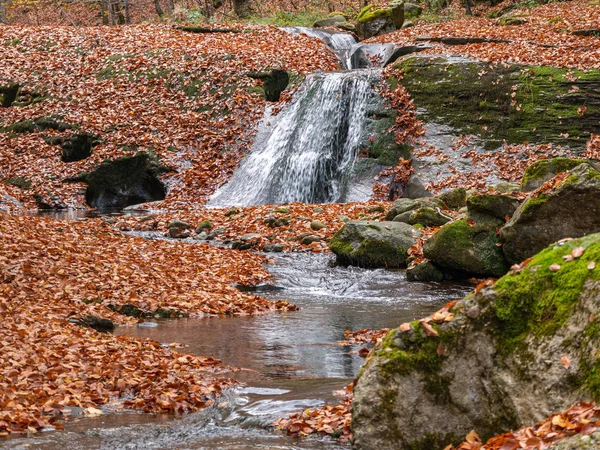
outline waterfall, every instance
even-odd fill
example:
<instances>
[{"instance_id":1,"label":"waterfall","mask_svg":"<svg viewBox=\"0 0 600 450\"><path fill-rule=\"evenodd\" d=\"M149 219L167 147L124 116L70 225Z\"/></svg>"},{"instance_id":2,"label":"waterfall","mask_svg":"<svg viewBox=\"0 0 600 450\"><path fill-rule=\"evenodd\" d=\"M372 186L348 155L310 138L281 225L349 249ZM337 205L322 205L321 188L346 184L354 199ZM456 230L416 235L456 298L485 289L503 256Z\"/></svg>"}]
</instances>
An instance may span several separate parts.
<instances>
[{"instance_id":1,"label":"waterfall","mask_svg":"<svg viewBox=\"0 0 600 450\"><path fill-rule=\"evenodd\" d=\"M229 182L218 190L210 200L209 206L245 206L261 204L279 204L288 202L323 203L344 201L348 191L347 183L360 147L365 139L365 125L367 121L367 109L374 95L373 83L380 77L378 71L363 70L347 72L316 73L309 76L291 104L282 111L271 126L271 132L266 139L257 139L252 150L243 160Z\"/></svg>"},{"instance_id":2,"label":"waterfall","mask_svg":"<svg viewBox=\"0 0 600 450\"><path fill-rule=\"evenodd\" d=\"M340 61L340 63L344 69L352 69L352 63L351 56L354 49L359 45L353 36L347 33L343 33L322 29L318 29L306 27L283 27L282 29L287 32L294 35L304 34L322 41L333 50Z\"/></svg>"}]
</instances>

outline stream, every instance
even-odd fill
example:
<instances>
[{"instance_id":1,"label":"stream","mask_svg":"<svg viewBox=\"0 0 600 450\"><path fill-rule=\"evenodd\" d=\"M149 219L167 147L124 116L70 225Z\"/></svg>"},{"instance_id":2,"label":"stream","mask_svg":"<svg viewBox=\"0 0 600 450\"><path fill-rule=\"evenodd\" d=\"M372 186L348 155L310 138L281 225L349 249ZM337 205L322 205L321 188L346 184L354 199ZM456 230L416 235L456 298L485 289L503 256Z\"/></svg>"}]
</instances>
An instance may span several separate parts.
<instances>
[{"instance_id":1,"label":"stream","mask_svg":"<svg viewBox=\"0 0 600 450\"><path fill-rule=\"evenodd\" d=\"M301 253L276 255L267 266L275 277L275 286L260 288L257 293L271 299L286 299L302 307L299 311L248 317L160 320L143 326L118 328L116 333L154 339L164 344L176 342L187 346L180 351L219 358L227 365L243 368L233 375L246 385L226 393L220 401L229 403L224 409L215 407L201 412L182 416L145 414L121 410L95 418L75 418L65 423L65 431L11 438L3 443L8 449L28 449L61 450L68 446L72 449L288 449L337 449L345 447L326 438L313 438L301 440L264 429L274 420L305 409L336 402L333 391L343 389L355 376L363 360L357 353L358 347L336 345L347 329L396 327L401 323L428 315L450 300L461 297L470 290L469 286L426 283L407 283L403 271L371 270L352 268L331 267L332 255Z\"/></svg>"}]
</instances>

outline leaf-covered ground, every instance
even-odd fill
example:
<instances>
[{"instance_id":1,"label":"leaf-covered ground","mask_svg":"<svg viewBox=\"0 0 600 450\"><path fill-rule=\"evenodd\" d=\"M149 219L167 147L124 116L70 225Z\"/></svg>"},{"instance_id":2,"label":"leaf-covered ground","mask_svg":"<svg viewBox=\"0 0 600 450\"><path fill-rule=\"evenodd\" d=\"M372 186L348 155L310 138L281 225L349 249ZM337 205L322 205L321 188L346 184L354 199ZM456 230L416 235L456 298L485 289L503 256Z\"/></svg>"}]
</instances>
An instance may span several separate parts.
<instances>
[{"instance_id":1,"label":"leaf-covered ground","mask_svg":"<svg viewBox=\"0 0 600 450\"><path fill-rule=\"evenodd\" d=\"M48 138L71 135L72 131L0 132L0 181L0 190L15 196L29 207L36 206L32 196L37 193L48 205L83 207L85 186L81 183L63 183L65 179L90 170L105 160L144 151L157 156L161 162L177 171L177 177L169 182L168 200L173 204L202 201L230 176L239 160L248 149L265 102L256 89L257 81L247 76L247 72L273 68L289 70L300 79L306 74L318 70L338 69L336 56L320 41L303 36L295 37L274 27L245 27L243 33L188 33L165 26L137 26L112 28L34 27L0 27L0 86L15 83L21 84L24 91L41 94L43 100L29 105L3 108L0 118L0 129L18 122L54 115L81 131L99 135L102 141L86 160L62 163L60 146L48 144ZM24 181L17 190L9 183L15 180Z\"/></svg>"},{"instance_id":2,"label":"leaf-covered ground","mask_svg":"<svg viewBox=\"0 0 600 450\"><path fill-rule=\"evenodd\" d=\"M216 377L224 368L215 359L181 354L164 348L155 342L103 334L72 323L84 321L91 315L108 319L121 324L130 324L139 320L114 312L127 305L145 313L199 316L207 314L252 314L296 308L284 302L274 302L242 293L230 285L236 283L251 285L269 280L269 274L262 266L264 259L256 255L206 246L145 240L113 231L100 221L78 223L0 214L0 340L3 350L0 354L0 434L43 428L60 416L60 411L67 406L95 407L113 400L126 407L154 411L189 411L208 406L222 388L230 385L233 381Z\"/></svg>"}]
</instances>

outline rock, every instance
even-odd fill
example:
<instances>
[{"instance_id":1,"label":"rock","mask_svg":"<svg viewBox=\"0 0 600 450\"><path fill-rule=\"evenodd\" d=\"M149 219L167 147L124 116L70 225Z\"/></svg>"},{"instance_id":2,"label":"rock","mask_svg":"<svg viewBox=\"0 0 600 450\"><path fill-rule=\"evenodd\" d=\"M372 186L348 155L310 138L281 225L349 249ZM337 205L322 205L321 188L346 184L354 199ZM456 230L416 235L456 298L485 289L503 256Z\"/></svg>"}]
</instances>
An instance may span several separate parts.
<instances>
[{"instance_id":1,"label":"rock","mask_svg":"<svg viewBox=\"0 0 600 450\"><path fill-rule=\"evenodd\" d=\"M598 431L589 435L579 434L561 441L557 443L552 446L552 450L598 450L600 447L600 433Z\"/></svg>"},{"instance_id":2,"label":"rock","mask_svg":"<svg viewBox=\"0 0 600 450\"><path fill-rule=\"evenodd\" d=\"M101 332L111 332L115 330L116 326L112 321L107 319L92 315L87 315L86 317L76 322L78 323Z\"/></svg>"},{"instance_id":3,"label":"rock","mask_svg":"<svg viewBox=\"0 0 600 450\"><path fill-rule=\"evenodd\" d=\"M525 201L517 210L510 221L501 231L500 236L503 243L503 250L507 260L512 264L520 262L534 255L542 249L552 243L565 238L575 238L600 231L600 173L588 164L584 163L569 171L570 175L564 182L547 194L542 193Z\"/></svg>"},{"instance_id":4,"label":"rock","mask_svg":"<svg viewBox=\"0 0 600 450\"><path fill-rule=\"evenodd\" d=\"M486 214L501 220L506 220L506 217L512 217L514 213L520 204L519 200L517 198L506 195L498 194L494 195L490 194L471 195L467 201L467 205L469 213L477 213Z\"/></svg>"},{"instance_id":5,"label":"rock","mask_svg":"<svg viewBox=\"0 0 600 450\"><path fill-rule=\"evenodd\" d=\"M294 240L299 241L300 241L306 237L312 235L312 233L308 232L305 232L301 233L290 239Z\"/></svg>"},{"instance_id":6,"label":"rock","mask_svg":"<svg viewBox=\"0 0 600 450\"><path fill-rule=\"evenodd\" d=\"M311 220L310 227L311 229L317 231L323 229L324 229L328 226L320 221L314 220L312 222Z\"/></svg>"},{"instance_id":7,"label":"rock","mask_svg":"<svg viewBox=\"0 0 600 450\"><path fill-rule=\"evenodd\" d=\"M275 228L284 226L288 226L290 222L290 220L286 218L277 218L272 216L268 216L263 222L266 224L271 228Z\"/></svg>"},{"instance_id":8,"label":"rock","mask_svg":"<svg viewBox=\"0 0 600 450\"><path fill-rule=\"evenodd\" d=\"M326 27L336 26L338 24L342 23L346 23L347 21L345 17L341 15L334 15L334 16L323 19L318 20L314 22L313 27L317 28Z\"/></svg>"},{"instance_id":9,"label":"rock","mask_svg":"<svg viewBox=\"0 0 600 450\"><path fill-rule=\"evenodd\" d=\"M166 188L158 176L163 173L171 171L143 151L133 156L129 156L102 163L91 172L78 177L65 180L70 181L87 183L85 198L89 206L100 209L121 208L151 201L162 200L166 197Z\"/></svg>"},{"instance_id":10,"label":"rock","mask_svg":"<svg viewBox=\"0 0 600 450\"><path fill-rule=\"evenodd\" d=\"M355 25L347 21L342 23L337 23L336 26L338 28L351 33L356 33L356 27Z\"/></svg>"},{"instance_id":11,"label":"rock","mask_svg":"<svg viewBox=\"0 0 600 450\"><path fill-rule=\"evenodd\" d=\"M600 134L600 73L592 71L588 74L580 73L578 80L569 81L568 69L556 69L545 66L530 66L514 64L497 64L471 61L460 58L449 58L425 55L408 57L395 64L403 73L402 84L407 90L418 107L417 118L428 123L434 123L452 128L451 136L472 135L486 151L501 148L505 140L510 144L520 144L527 142L534 144L551 143L576 149L583 149L591 133ZM576 111L584 104L589 108L582 116ZM522 106L518 109L510 105L513 101ZM505 93L515 93L514 99ZM530 96L532 91L537 93L535 97ZM476 122L470 119L477 116Z\"/></svg>"},{"instance_id":12,"label":"rock","mask_svg":"<svg viewBox=\"0 0 600 450\"><path fill-rule=\"evenodd\" d=\"M272 252L276 253L283 252L286 245L282 244L266 244L263 249L264 252Z\"/></svg>"},{"instance_id":13,"label":"rock","mask_svg":"<svg viewBox=\"0 0 600 450\"><path fill-rule=\"evenodd\" d=\"M199 234L203 232L208 231L212 229L212 224L210 220L204 220L196 227L195 231L198 235Z\"/></svg>"},{"instance_id":14,"label":"rock","mask_svg":"<svg viewBox=\"0 0 600 450\"><path fill-rule=\"evenodd\" d=\"M391 9L378 9L373 5L368 5L361 10L356 18L356 29L358 34L361 39L365 39L394 31L396 27ZM396 8L397 14L395 18L399 20L400 9ZM403 7L401 10L403 16Z\"/></svg>"},{"instance_id":15,"label":"rock","mask_svg":"<svg viewBox=\"0 0 600 450\"><path fill-rule=\"evenodd\" d=\"M600 36L600 29L596 28L592 28L588 29L581 29L572 31L571 35L580 36Z\"/></svg>"},{"instance_id":16,"label":"rock","mask_svg":"<svg viewBox=\"0 0 600 450\"><path fill-rule=\"evenodd\" d=\"M346 223L350 221L351 219L349 217L345 216L339 216L338 219L341 222Z\"/></svg>"},{"instance_id":17,"label":"rock","mask_svg":"<svg viewBox=\"0 0 600 450\"><path fill-rule=\"evenodd\" d=\"M415 175L411 175L407 184L404 188L403 197L408 198L414 198L431 197L432 195L425 187L419 178Z\"/></svg>"},{"instance_id":18,"label":"rock","mask_svg":"<svg viewBox=\"0 0 600 450\"><path fill-rule=\"evenodd\" d=\"M195 240L208 240L208 235L205 231L199 233L195 236L194 237Z\"/></svg>"},{"instance_id":19,"label":"rock","mask_svg":"<svg viewBox=\"0 0 600 450\"><path fill-rule=\"evenodd\" d=\"M326 212L324 208L320 207L319 208L318 206L313 209L313 212L318 214L319 213L324 213Z\"/></svg>"},{"instance_id":20,"label":"rock","mask_svg":"<svg viewBox=\"0 0 600 450\"><path fill-rule=\"evenodd\" d=\"M473 275L482 276L500 277L506 273L509 267L505 259L501 248L497 245L499 241L497 234L497 228L501 227L504 222L489 216L479 215L473 215L468 219L457 220L444 226L439 230L425 243L423 253L425 257L441 267L457 270Z\"/></svg>"},{"instance_id":21,"label":"rock","mask_svg":"<svg viewBox=\"0 0 600 450\"><path fill-rule=\"evenodd\" d=\"M434 47L429 44L418 44L416 45L408 45L397 47L394 51L385 61L383 65L385 67L399 59L400 57L405 56L412 53L417 53ZM402 28L406 28L415 25L411 22L405 22Z\"/></svg>"},{"instance_id":22,"label":"rock","mask_svg":"<svg viewBox=\"0 0 600 450\"><path fill-rule=\"evenodd\" d=\"M20 211L24 210L24 206L14 197L4 193L0 193L0 211L4 211L8 212L12 210Z\"/></svg>"},{"instance_id":23,"label":"rock","mask_svg":"<svg viewBox=\"0 0 600 450\"><path fill-rule=\"evenodd\" d=\"M91 133L76 133L64 139L61 144L62 154L61 160L64 162L76 162L88 158L91 154L93 147L100 143L100 139L95 135Z\"/></svg>"},{"instance_id":24,"label":"rock","mask_svg":"<svg viewBox=\"0 0 600 450\"><path fill-rule=\"evenodd\" d=\"M495 185L491 188L495 191L502 194L509 194L514 192L518 192L520 189L520 185L515 183L504 182L500 182Z\"/></svg>"},{"instance_id":25,"label":"rock","mask_svg":"<svg viewBox=\"0 0 600 450\"><path fill-rule=\"evenodd\" d=\"M445 192L438 196L438 199L445 203L448 208L453 210L457 210L467 205L467 191L463 188L457 188Z\"/></svg>"},{"instance_id":26,"label":"rock","mask_svg":"<svg viewBox=\"0 0 600 450\"><path fill-rule=\"evenodd\" d=\"M551 159L544 159L531 164L526 170L521 181L520 190L524 192L534 191L543 185L547 181L548 181L561 172L565 172L574 168L583 163L589 163L589 161L582 159L558 158L553 158Z\"/></svg>"},{"instance_id":27,"label":"rock","mask_svg":"<svg viewBox=\"0 0 600 450\"><path fill-rule=\"evenodd\" d=\"M226 228L224 227L218 227L210 232L207 237L207 240L214 240L218 235L223 234L226 230Z\"/></svg>"},{"instance_id":28,"label":"rock","mask_svg":"<svg viewBox=\"0 0 600 450\"><path fill-rule=\"evenodd\" d=\"M244 235L239 239L243 242L246 242L259 239L261 238L261 235L257 233L249 233Z\"/></svg>"},{"instance_id":29,"label":"rock","mask_svg":"<svg viewBox=\"0 0 600 450\"><path fill-rule=\"evenodd\" d=\"M428 324L436 334L426 333L423 324L412 323L409 330L393 329L373 350L359 373L352 406L353 449L362 450L379 450L442 449L451 444L458 445L473 428L484 439L516 429L522 425L531 425L581 400L588 401L600 395L600 380L597 369L600 365L599 318L590 321L591 314L600 310L600 269L589 270L586 266L600 255L600 233L544 250L519 272L506 275L495 284L463 299L452 310L454 321ZM585 249L581 257L567 264L563 258L579 246ZM555 264L563 266L556 273L548 269ZM566 367L565 355L570 363Z\"/></svg>"},{"instance_id":30,"label":"rock","mask_svg":"<svg viewBox=\"0 0 600 450\"><path fill-rule=\"evenodd\" d=\"M526 23L527 23L527 19L523 17L517 16L508 15L498 18L498 19L496 23L499 25L504 26L513 26L522 25Z\"/></svg>"},{"instance_id":31,"label":"rock","mask_svg":"<svg viewBox=\"0 0 600 450\"><path fill-rule=\"evenodd\" d=\"M190 236L190 232L185 229L181 228L170 228L169 227L168 232L169 237L176 239L184 239L189 237ZM124 231L126 230L121 230Z\"/></svg>"},{"instance_id":32,"label":"rock","mask_svg":"<svg viewBox=\"0 0 600 450\"><path fill-rule=\"evenodd\" d=\"M382 212L381 213L385 212L385 210L384 206L380 205L375 205L367 208L367 212L370 213Z\"/></svg>"},{"instance_id":33,"label":"rock","mask_svg":"<svg viewBox=\"0 0 600 450\"><path fill-rule=\"evenodd\" d=\"M407 269L406 276L408 281L433 282L440 282L444 281L445 277L443 272L430 261L425 262L421 263Z\"/></svg>"},{"instance_id":34,"label":"rock","mask_svg":"<svg viewBox=\"0 0 600 450\"><path fill-rule=\"evenodd\" d=\"M426 207L435 209L437 208L444 209L445 207L443 201L433 197L425 197L423 198L410 199L408 198L401 198L395 201L386 215L386 221L392 221L397 216L407 211L411 211L420 208Z\"/></svg>"},{"instance_id":35,"label":"rock","mask_svg":"<svg viewBox=\"0 0 600 450\"><path fill-rule=\"evenodd\" d=\"M353 265L363 267L378 267L397 268L406 266L408 255L408 248L415 244L415 237L420 236L420 232L407 224L395 222L352 221L345 224L331 239L329 246L336 255L338 263L342 265Z\"/></svg>"},{"instance_id":36,"label":"rock","mask_svg":"<svg viewBox=\"0 0 600 450\"><path fill-rule=\"evenodd\" d=\"M308 235L310 236L303 237L301 241L301 244L304 245L309 245L315 242L320 242L321 238L317 236L312 235Z\"/></svg>"},{"instance_id":37,"label":"rock","mask_svg":"<svg viewBox=\"0 0 600 450\"><path fill-rule=\"evenodd\" d=\"M269 72L252 72L248 73L249 77L262 80L265 94L265 100L272 102L278 102L281 94L287 87L289 83L289 75L286 70L274 69Z\"/></svg>"},{"instance_id":38,"label":"rock","mask_svg":"<svg viewBox=\"0 0 600 450\"><path fill-rule=\"evenodd\" d=\"M428 207L425 207L405 212L396 216L393 220L395 222L401 222L413 225L420 224L426 227L431 227L440 226L447 223L452 219L438 212L434 209Z\"/></svg>"},{"instance_id":39,"label":"rock","mask_svg":"<svg viewBox=\"0 0 600 450\"><path fill-rule=\"evenodd\" d=\"M167 225L167 229L181 229L183 230L192 228L190 224L180 220L173 220Z\"/></svg>"},{"instance_id":40,"label":"rock","mask_svg":"<svg viewBox=\"0 0 600 450\"><path fill-rule=\"evenodd\" d=\"M402 27L402 29L413 27L414 27L415 23L412 21L405 21Z\"/></svg>"},{"instance_id":41,"label":"rock","mask_svg":"<svg viewBox=\"0 0 600 450\"><path fill-rule=\"evenodd\" d=\"M423 10L423 8L419 5L412 3L404 3L404 17L407 18L415 18L420 16Z\"/></svg>"},{"instance_id":42,"label":"rock","mask_svg":"<svg viewBox=\"0 0 600 450\"><path fill-rule=\"evenodd\" d=\"M391 15L393 23L396 29L401 29L405 20L405 16L406 6L403 1L398 1L394 0L390 3L391 11ZM413 7L412 12L417 11ZM411 6L416 6L415 4Z\"/></svg>"}]
</instances>

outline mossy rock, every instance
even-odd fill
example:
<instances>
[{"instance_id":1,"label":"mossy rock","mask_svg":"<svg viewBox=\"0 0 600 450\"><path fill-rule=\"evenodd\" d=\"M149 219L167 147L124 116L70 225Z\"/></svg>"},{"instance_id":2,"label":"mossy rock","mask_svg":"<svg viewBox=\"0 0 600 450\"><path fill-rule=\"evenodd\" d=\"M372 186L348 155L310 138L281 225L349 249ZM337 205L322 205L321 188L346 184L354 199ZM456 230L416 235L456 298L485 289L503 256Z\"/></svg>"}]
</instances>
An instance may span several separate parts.
<instances>
[{"instance_id":1,"label":"mossy rock","mask_svg":"<svg viewBox=\"0 0 600 450\"><path fill-rule=\"evenodd\" d=\"M409 159L412 147L406 144L397 144L396 137L392 129L395 123L397 111L391 109L386 111L386 115L377 113L373 114L376 120L374 132L368 147L368 154L369 158L377 159L378 163L387 166L395 166L398 162L400 158Z\"/></svg>"},{"instance_id":2,"label":"mossy rock","mask_svg":"<svg viewBox=\"0 0 600 450\"><path fill-rule=\"evenodd\" d=\"M583 72L549 67L511 64L496 64L428 56L416 56L403 60L395 65L404 71L402 82L419 108L418 118L426 122L434 122L450 126L459 134L476 136L481 145L489 150L500 148L505 140L508 144L535 143L552 143L583 150L591 133L600 133L600 71L595 69ZM581 105L586 105L587 109L581 114Z\"/></svg>"},{"instance_id":3,"label":"mossy rock","mask_svg":"<svg viewBox=\"0 0 600 450\"><path fill-rule=\"evenodd\" d=\"M493 217L477 214L465 219L457 220L442 227L425 243L423 253L425 257L441 267L462 271L468 274L483 276L499 277L505 274L509 267L504 257L502 250L498 245L499 241L497 230L504 222Z\"/></svg>"},{"instance_id":4,"label":"mossy rock","mask_svg":"<svg viewBox=\"0 0 600 450\"><path fill-rule=\"evenodd\" d=\"M346 18L342 15L332 15L334 16L329 16L326 18L315 21L313 25L314 28L318 28L335 26L340 23L344 23L346 22Z\"/></svg>"},{"instance_id":5,"label":"mossy rock","mask_svg":"<svg viewBox=\"0 0 600 450\"><path fill-rule=\"evenodd\" d=\"M600 259L600 233L548 247L533 258L526 266L503 277L494 285L467 296L451 309L454 319L447 322L429 323L430 333L418 321L391 331L372 351L359 374L352 407L353 449L404 450L439 448L463 441L464 435L475 428L483 440L517 428L523 424L532 424L579 401L599 401L600 394L600 266L596 264ZM567 263L564 257L583 247L582 255ZM437 447L422 447L423 442L435 442ZM567 368L564 362L565 355L570 362Z\"/></svg>"},{"instance_id":6,"label":"mossy rock","mask_svg":"<svg viewBox=\"0 0 600 450\"><path fill-rule=\"evenodd\" d=\"M491 188L496 192L503 194L509 194L514 193L520 191L520 186L519 184L507 182L503 181L498 183Z\"/></svg>"},{"instance_id":7,"label":"mossy rock","mask_svg":"<svg viewBox=\"0 0 600 450\"><path fill-rule=\"evenodd\" d=\"M467 208L470 213L477 213L486 214L501 220L506 220L506 217L511 217L519 206L520 204L517 198L501 194L481 194L470 196L467 201Z\"/></svg>"},{"instance_id":8,"label":"mossy rock","mask_svg":"<svg viewBox=\"0 0 600 450\"><path fill-rule=\"evenodd\" d=\"M352 265L362 267L380 267L393 268L406 267L409 248L416 243L415 238L420 236L420 232L409 225L403 223L393 222L353 221L346 223L332 238L329 243L329 247L337 257L337 262L342 265Z\"/></svg>"},{"instance_id":9,"label":"mossy rock","mask_svg":"<svg viewBox=\"0 0 600 450\"><path fill-rule=\"evenodd\" d=\"M76 126L63 122L61 118L57 116L45 116L34 120L26 120L17 122L0 128L0 132L4 132L16 134L36 132L49 129L60 131L65 131L74 128Z\"/></svg>"},{"instance_id":10,"label":"mossy rock","mask_svg":"<svg viewBox=\"0 0 600 450\"><path fill-rule=\"evenodd\" d=\"M519 207L509 222L501 231L500 236L503 243L503 250L507 259L511 264L518 263L534 255L542 249L552 243L565 238L576 238L600 231L600 173L588 164L584 163L569 171L569 176L565 181L547 194L543 193L528 199Z\"/></svg>"},{"instance_id":11,"label":"mossy rock","mask_svg":"<svg viewBox=\"0 0 600 450\"><path fill-rule=\"evenodd\" d=\"M373 5L368 5L360 11L356 18L356 29L358 34L361 39L366 39L393 31L397 28L394 22L394 16L391 9L379 9Z\"/></svg>"},{"instance_id":12,"label":"mossy rock","mask_svg":"<svg viewBox=\"0 0 600 450\"><path fill-rule=\"evenodd\" d=\"M196 233L199 234L203 232L207 232L211 230L213 226L210 220L206 219L208 220L204 220L199 223L195 230Z\"/></svg>"},{"instance_id":13,"label":"mossy rock","mask_svg":"<svg viewBox=\"0 0 600 450\"><path fill-rule=\"evenodd\" d=\"M591 163L587 160L566 158L559 158L543 159L532 164L526 169L521 182L520 190L524 192L534 191L543 185L547 181L551 179L559 173L568 171L583 163Z\"/></svg>"},{"instance_id":14,"label":"mossy rock","mask_svg":"<svg viewBox=\"0 0 600 450\"><path fill-rule=\"evenodd\" d=\"M465 206L467 201L467 191L463 188L457 188L445 192L436 197L440 200L445 203L448 208L453 210L457 210Z\"/></svg>"},{"instance_id":15,"label":"mossy rock","mask_svg":"<svg viewBox=\"0 0 600 450\"><path fill-rule=\"evenodd\" d=\"M407 280L415 282L417 281L424 282L440 282L444 281L445 277L443 271L438 267L430 261L426 261L421 263L407 269L406 274Z\"/></svg>"},{"instance_id":16,"label":"mossy rock","mask_svg":"<svg viewBox=\"0 0 600 450\"><path fill-rule=\"evenodd\" d=\"M445 209L445 205L443 201L433 197L424 197L415 199L403 198L396 200L386 215L386 221L392 221L397 216L405 212L421 208Z\"/></svg>"},{"instance_id":17,"label":"mossy rock","mask_svg":"<svg viewBox=\"0 0 600 450\"><path fill-rule=\"evenodd\" d=\"M424 207L413 210L404 212L396 216L393 221L405 223L412 225L420 224L426 227L432 227L441 226L449 222L452 219L431 208L427 207Z\"/></svg>"},{"instance_id":18,"label":"mossy rock","mask_svg":"<svg viewBox=\"0 0 600 450\"><path fill-rule=\"evenodd\" d=\"M263 88L264 90L265 99L271 102L275 102L279 101L281 93L286 89L290 81L289 75L287 71L279 69L273 69L273 70L261 72L252 72L248 73L249 77L262 80L264 84Z\"/></svg>"}]
</instances>

